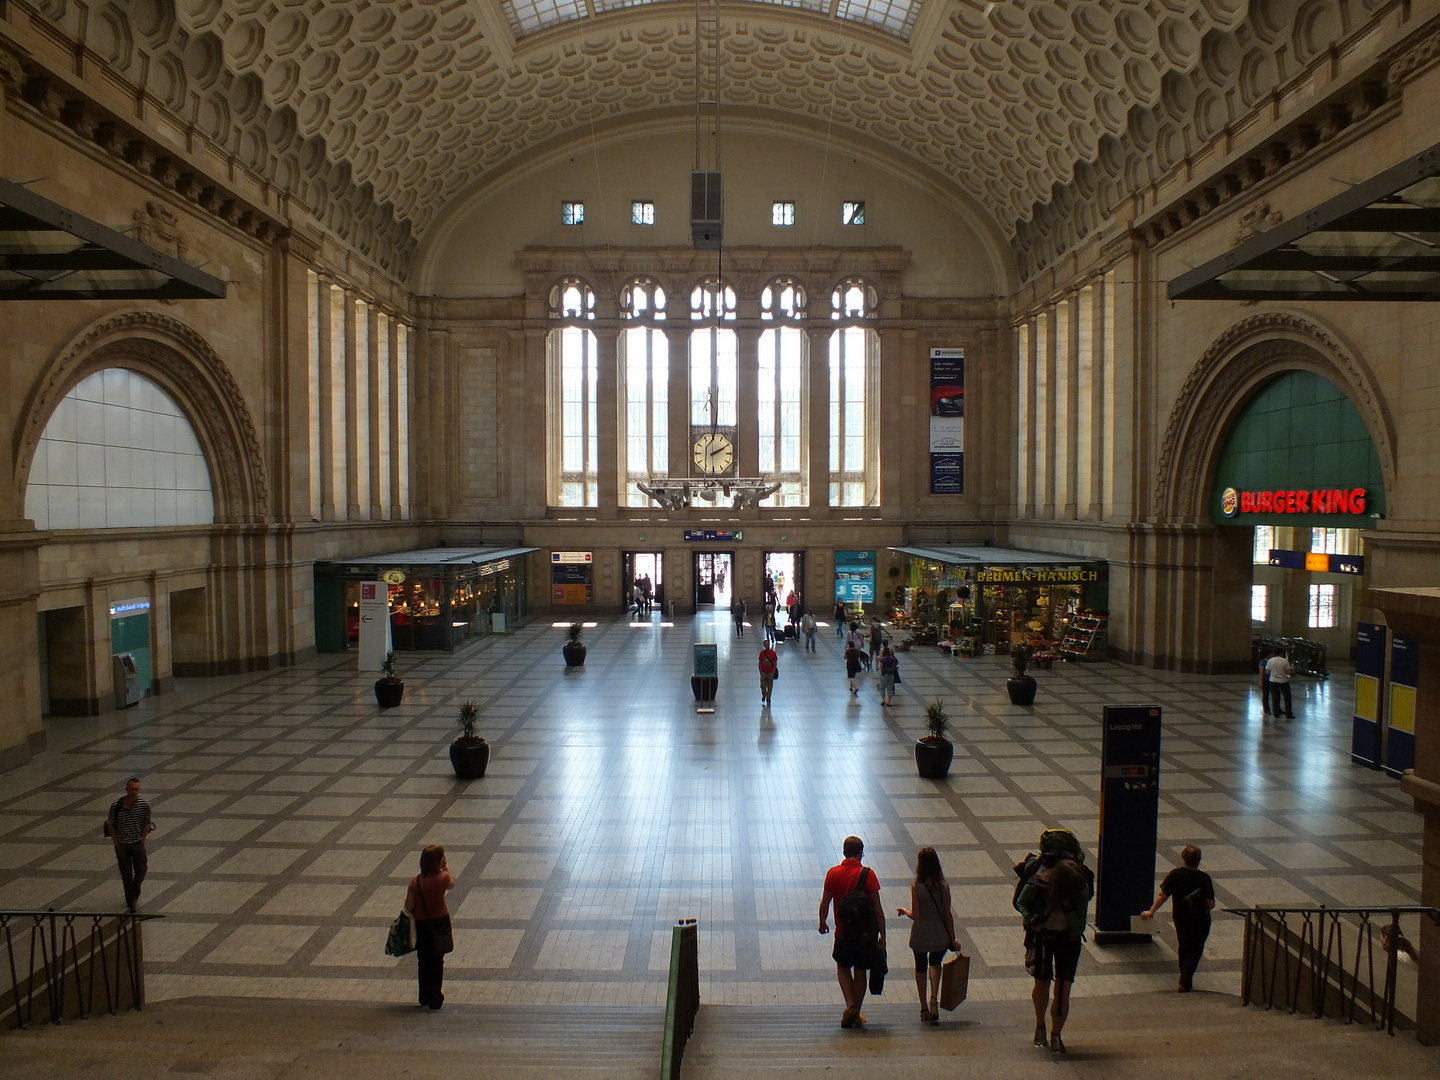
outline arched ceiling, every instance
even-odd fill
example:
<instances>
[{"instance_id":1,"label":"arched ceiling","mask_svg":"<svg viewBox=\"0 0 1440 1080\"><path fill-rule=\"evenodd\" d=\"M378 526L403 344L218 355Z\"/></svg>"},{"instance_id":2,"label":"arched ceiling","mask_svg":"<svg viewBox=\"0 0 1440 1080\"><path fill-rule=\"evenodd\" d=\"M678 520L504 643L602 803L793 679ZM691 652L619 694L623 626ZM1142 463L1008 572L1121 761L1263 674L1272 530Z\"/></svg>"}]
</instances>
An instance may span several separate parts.
<instances>
[{"instance_id":1,"label":"arched ceiling","mask_svg":"<svg viewBox=\"0 0 1440 1080\"><path fill-rule=\"evenodd\" d=\"M90 46L149 88L208 137L297 195L324 223L353 242L402 248L394 262L403 275L417 239L451 199L497 172L523 152L607 123L695 102L695 9L692 3L574 0L110 0L89 30ZM1328 45L1358 28L1341 20L1369 21L1392 0L1039 0L775 0L725 3L721 11L724 107L824 123L879 140L969 192L1008 236L1067 185L1080 184L1075 212L1103 216L1135 178L1135 156L1181 158L1197 141L1209 138ZM75 0L33 0L57 21L78 19ZM378 207L395 220L382 227L360 223Z\"/></svg>"}]
</instances>

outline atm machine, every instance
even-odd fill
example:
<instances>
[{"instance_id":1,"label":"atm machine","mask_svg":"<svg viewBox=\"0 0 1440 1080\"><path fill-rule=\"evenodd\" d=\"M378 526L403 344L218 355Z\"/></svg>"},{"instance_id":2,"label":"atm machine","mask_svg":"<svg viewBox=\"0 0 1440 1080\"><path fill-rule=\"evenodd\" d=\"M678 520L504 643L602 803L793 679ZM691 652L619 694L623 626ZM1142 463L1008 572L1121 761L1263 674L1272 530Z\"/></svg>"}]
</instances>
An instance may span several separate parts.
<instances>
[{"instance_id":1,"label":"atm machine","mask_svg":"<svg viewBox=\"0 0 1440 1080\"><path fill-rule=\"evenodd\" d=\"M139 675L134 655L130 653L120 653L112 655L112 675L116 709L122 709L138 704L140 700Z\"/></svg>"}]
</instances>

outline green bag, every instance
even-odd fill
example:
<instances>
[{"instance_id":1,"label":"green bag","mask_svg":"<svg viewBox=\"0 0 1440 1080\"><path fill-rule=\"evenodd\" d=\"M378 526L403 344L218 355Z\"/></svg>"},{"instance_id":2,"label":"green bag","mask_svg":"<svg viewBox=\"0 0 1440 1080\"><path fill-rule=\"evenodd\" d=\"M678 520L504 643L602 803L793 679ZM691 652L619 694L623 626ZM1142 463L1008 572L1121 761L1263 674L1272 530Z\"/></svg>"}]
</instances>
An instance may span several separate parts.
<instances>
[{"instance_id":1,"label":"green bag","mask_svg":"<svg viewBox=\"0 0 1440 1080\"><path fill-rule=\"evenodd\" d=\"M385 954L392 956L402 956L416 950L415 924L408 911L402 909L390 926L385 943Z\"/></svg>"}]
</instances>

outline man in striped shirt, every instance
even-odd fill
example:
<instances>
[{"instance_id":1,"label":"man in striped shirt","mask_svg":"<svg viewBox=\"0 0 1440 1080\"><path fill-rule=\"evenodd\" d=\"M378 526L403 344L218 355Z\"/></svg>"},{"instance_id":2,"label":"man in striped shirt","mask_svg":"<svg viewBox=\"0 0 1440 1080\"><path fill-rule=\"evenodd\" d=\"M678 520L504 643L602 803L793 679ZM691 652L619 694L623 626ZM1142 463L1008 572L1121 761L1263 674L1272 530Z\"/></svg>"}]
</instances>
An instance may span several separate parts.
<instances>
[{"instance_id":1,"label":"man in striped shirt","mask_svg":"<svg viewBox=\"0 0 1440 1080\"><path fill-rule=\"evenodd\" d=\"M134 913L148 866L145 845L147 834L153 829L150 804L140 796L141 783L138 777L132 777L126 783L126 794L112 805L106 822L106 832L112 838L123 883L127 909Z\"/></svg>"}]
</instances>

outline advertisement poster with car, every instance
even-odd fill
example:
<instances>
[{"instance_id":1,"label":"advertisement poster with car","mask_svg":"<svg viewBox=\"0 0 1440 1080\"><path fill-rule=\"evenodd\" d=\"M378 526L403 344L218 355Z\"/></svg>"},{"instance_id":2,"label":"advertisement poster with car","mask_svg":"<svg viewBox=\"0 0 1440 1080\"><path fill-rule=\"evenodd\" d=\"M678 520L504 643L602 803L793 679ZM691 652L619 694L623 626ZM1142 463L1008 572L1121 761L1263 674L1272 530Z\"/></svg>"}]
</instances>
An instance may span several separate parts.
<instances>
[{"instance_id":1,"label":"advertisement poster with car","mask_svg":"<svg viewBox=\"0 0 1440 1080\"><path fill-rule=\"evenodd\" d=\"M964 408L964 349L933 347L930 351L930 494L963 494Z\"/></svg>"}]
</instances>

